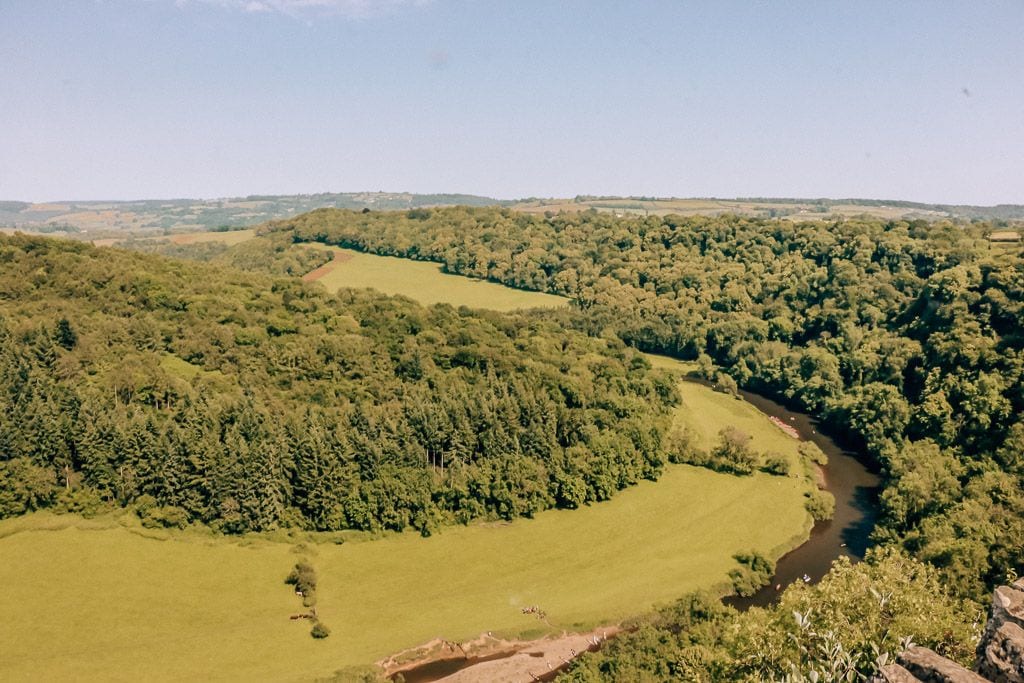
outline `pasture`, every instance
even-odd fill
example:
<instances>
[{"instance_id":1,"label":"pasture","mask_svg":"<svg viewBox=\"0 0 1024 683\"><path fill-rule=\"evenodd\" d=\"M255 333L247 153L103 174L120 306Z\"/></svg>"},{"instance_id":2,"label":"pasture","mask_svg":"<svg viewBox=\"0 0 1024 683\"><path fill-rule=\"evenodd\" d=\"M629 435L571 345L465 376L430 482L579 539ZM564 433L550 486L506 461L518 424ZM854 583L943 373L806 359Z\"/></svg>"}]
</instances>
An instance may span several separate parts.
<instances>
[{"instance_id":1,"label":"pasture","mask_svg":"<svg viewBox=\"0 0 1024 683\"><path fill-rule=\"evenodd\" d=\"M255 237L255 231L252 229L245 229L241 230L215 231L173 234L165 238L175 244L192 244L210 242L219 242L230 246L247 241Z\"/></svg>"},{"instance_id":2,"label":"pasture","mask_svg":"<svg viewBox=\"0 0 1024 683\"><path fill-rule=\"evenodd\" d=\"M348 666L365 665L438 636L461 642L485 632L525 636L612 623L699 589L721 590L738 551L756 550L776 558L806 538L812 521L803 506L807 480L796 477L736 477L681 465L668 467L658 482L645 481L618 493L613 500L573 511L549 510L530 520L449 527L429 539L406 533L373 538L351 533L343 546L296 536L225 538L198 531L160 532L141 529L133 518L93 520L41 514L0 522L0 583L0 641L5 644L0 670L1 680L149 680L192 679L307 680ZM298 558L309 557L319 573L319 614L333 634L322 642L310 638L308 624L287 619L303 609L283 579ZM689 384L698 398L679 410L709 424L732 412L698 413L718 400L709 389ZM549 625L520 611L533 604L547 612ZM765 439L773 428L762 415L766 426L755 435Z\"/></svg>"},{"instance_id":3,"label":"pasture","mask_svg":"<svg viewBox=\"0 0 1024 683\"><path fill-rule=\"evenodd\" d=\"M331 293L343 287L374 289L385 294L406 296L424 305L439 303L502 311L530 308L555 308L567 305L569 301L562 297L534 291L519 290L495 283L444 273L438 263L383 256L332 247L336 259L315 271L315 277L305 279L322 283Z\"/></svg>"}]
</instances>

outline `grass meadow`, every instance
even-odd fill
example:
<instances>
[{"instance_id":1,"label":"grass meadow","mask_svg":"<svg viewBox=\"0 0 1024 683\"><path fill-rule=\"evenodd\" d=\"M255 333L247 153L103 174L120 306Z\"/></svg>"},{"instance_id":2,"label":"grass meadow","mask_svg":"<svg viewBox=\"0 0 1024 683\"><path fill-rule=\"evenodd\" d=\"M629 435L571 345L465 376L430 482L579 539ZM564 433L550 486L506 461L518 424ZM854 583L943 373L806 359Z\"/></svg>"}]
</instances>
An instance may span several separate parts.
<instances>
[{"instance_id":1,"label":"grass meadow","mask_svg":"<svg viewBox=\"0 0 1024 683\"><path fill-rule=\"evenodd\" d=\"M805 539L812 523L803 506L806 479L796 477L732 476L682 465L668 467L659 482L644 482L618 493L613 500L572 511L547 511L530 520L446 528L431 538L395 533L374 539L353 533L343 545L300 538L220 538L196 531L170 532L143 530L131 518L92 520L41 513L0 523L0 644L0 680L178 680L187 679L308 680L350 666L364 665L436 637L465 641L484 632L524 636L612 623L699 589L722 589L737 552L755 550L776 557ZM287 619L303 608L283 579L298 558L309 557L319 573L319 615L333 632L325 641L311 639L308 622ZM714 408L720 395L700 386L683 385L694 391L679 417L709 424L734 414ZM547 612L549 625L521 613L521 607L537 605ZM767 427L754 435L758 439L776 429L756 415Z\"/></svg>"},{"instance_id":2,"label":"grass meadow","mask_svg":"<svg viewBox=\"0 0 1024 683\"><path fill-rule=\"evenodd\" d=\"M316 280L332 292L344 287L355 288L371 288L386 294L406 296L424 305L439 303L502 311L530 308L556 308L569 304L566 298L544 293L514 289L495 283L444 273L438 263L376 255L332 247L337 257L320 271Z\"/></svg>"},{"instance_id":3,"label":"grass meadow","mask_svg":"<svg viewBox=\"0 0 1024 683\"><path fill-rule=\"evenodd\" d=\"M175 244L190 244L210 242L218 242L226 244L230 246L242 243L255 237L255 229L244 229L242 230L218 231L172 234L166 239Z\"/></svg>"}]
</instances>

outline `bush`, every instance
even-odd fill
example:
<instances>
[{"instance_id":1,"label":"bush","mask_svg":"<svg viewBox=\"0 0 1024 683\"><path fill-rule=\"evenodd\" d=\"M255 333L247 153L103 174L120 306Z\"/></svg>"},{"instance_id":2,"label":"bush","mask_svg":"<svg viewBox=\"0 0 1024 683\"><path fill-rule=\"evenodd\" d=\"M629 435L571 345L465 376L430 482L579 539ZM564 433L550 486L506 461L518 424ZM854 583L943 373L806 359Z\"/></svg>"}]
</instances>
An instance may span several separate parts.
<instances>
[{"instance_id":1,"label":"bush","mask_svg":"<svg viewBox=\"0 0 1024 683\"><path fill-rule=\"evenodd\" d=\"M808 495L807 493L808 498L805 502L805 507L815 520L821 521L833 519L835 510L835 501L834 497L830 492L823 490L816 490Z\"/></svg>"},{"instance_id":2,"label":"bush","mask_svg":"<svg viewBox=\"0 0 1024 683\"><path fill-rule=\"evenodd\" d=\"M823 466L828 464L828 457L817 444L811 441L802 441L797 448L801 456L808 458L813 462Z\"/></svg>"},{"instance_id":3,"label":"bush","mask_svg":"<svg viewBox=\"0 0 1024 683\"><path fill-rule=\"evenodd\" d=\"M51 468L38 466L28 458L17 458L7 461L0 461L0 519L47 507L53 504L58 490L55 475Z\"/></svg>"},{"instance_id":4,"label":"bush","mask_svg":"<svg viewBox=\"0 0 1024 683\"><path fill-rule=\"evenodd\" d=\"M90 487L62 489L57 496L55 507L56 511L77 514L89 518L111 509L111 504L105 501L96 490Z\"/></svg>"},{"instance_id":5,"label":"bush","mask_svg":"<svg viewBox=\"0 0 1024 683\"><path fill-rule=\"evenodd\" d=\"M330 629L319 621L315 621L311 630L311 636L316 639L322 639L327 638L330 634Z\"/></svg>"},{"instance_id":6,"label":"bush","mask_svg":"<svg viewBox=\"0 0 1024 683\"><path fill-rule=\"evenodd\" d=\"M768 584L774 571L774 567L770 561L758 552L753 551L745 553L739 553L733 556L741 566L728 572L732 581L734 590L740 597L748 597L756 593L759 588Z\"/></svg>"},{"instance_id":7,"label":"bush","mask_svg":"<svg viewBox=\"0 0 1024 683\"><path fill-rule=\"evenodd\" d=\"M695 438L692 430L686 427L681 428L675 427L667 435L665 441L665 452L670 463L679 464L683 463L701 466L707 464L707 454L700 451L695 445Z\"/></svg>"},{"instance_id":8,"label":"bush","mask_svg":"<svg viewBox=\"0 0 1024 683\"><path fill-rule=\"evenodd\" d=\"M301 593L304 606L311 606L315 604L316 598L317 579L315 570L309 562L305 561L301 561L296 563L293 569L285 579L285 583L294 586L297 592Z\"/></svg>"},{"instance_id":9,"label":"bush","mask_svg":"<svg viewBox=\"0 0 1024 683\"><path fill-rule=\"evenodd\" d=\"M723 393L731 395L735 397L739 397L739 390L738 385L735 379L729 375L721 372L718 372L715 378L715 389Z\"/></svg>"},{"instance_id":10,"label":"bush","mask_svg":"<svg viewBox=\"0 0 1024 683\"><path fill-rule=\"evenodd\" d=\"M767 473L779 476L788 476L790 473L790 460L783 455L778 453L770 452L765 455L764 462L761 469Z\"/></svg>"},{"instance_id":11,"label":"bush","mask_svg":"<svg viewBox=\"0 0 1024 683\"><path fill-rule=\"evenodd\" d=\"M136 498L134 504L134 509L140 518L144 517L150 510L158 506L158 502L154 496L148 494L144 494Z\"/></svg>"},{"instance_id":12,"label":"bush","mask_svg":"<svg viewBox=\"0 0 1024 683\"><path fill-rule=\"evenodd\" d=\"M733 427L726 427L719 432L719 443L711 453L711 460L709 464L712 469L744 475L751 474L758 465L758 457L749 446L753 438L746 433Z\"/></svg>"},{"instance_id":13,"label":"bush","mask_svg":"<svg viewBox=\"0 0 1024 683\"><path fill-rule=\"evenodd\" d=\"M176 528L183 529L187 526L189 519L187 511L179 507L173 506L158 506L148 508L142 517L142 525L147 528Z\"/></svg>"}]
</instances>

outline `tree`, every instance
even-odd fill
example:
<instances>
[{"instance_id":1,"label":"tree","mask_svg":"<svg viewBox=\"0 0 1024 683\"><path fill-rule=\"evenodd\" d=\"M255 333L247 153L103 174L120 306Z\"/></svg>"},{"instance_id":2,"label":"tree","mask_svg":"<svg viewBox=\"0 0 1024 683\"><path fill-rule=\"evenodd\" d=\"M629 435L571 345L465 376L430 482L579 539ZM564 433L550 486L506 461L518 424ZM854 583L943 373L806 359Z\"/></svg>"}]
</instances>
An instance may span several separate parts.
<instances>
[{"instance_id":1,"label":"tree","mask_svg":"<svg viewBox=\"0 0 1024 683\"><path fill-rule=\"evenodd\" d=\"M67 350L72 350L76 345L79 338L70 323L66 318L61 318L58 322L55 337L58 344Z\"/></svg>"},{"instance_id":2,"label":"tree","mask_svg":"<svg viewBox=\"0 0 1024 683\"><path fill-rule=\"evenodd\" d=\"M734 427L725 427L719 433L719 440L711 455L714 468L745 475L750 474L756 469L758 462L758 455L751 449L752 436Z\"/></svg>"}]
</instances>

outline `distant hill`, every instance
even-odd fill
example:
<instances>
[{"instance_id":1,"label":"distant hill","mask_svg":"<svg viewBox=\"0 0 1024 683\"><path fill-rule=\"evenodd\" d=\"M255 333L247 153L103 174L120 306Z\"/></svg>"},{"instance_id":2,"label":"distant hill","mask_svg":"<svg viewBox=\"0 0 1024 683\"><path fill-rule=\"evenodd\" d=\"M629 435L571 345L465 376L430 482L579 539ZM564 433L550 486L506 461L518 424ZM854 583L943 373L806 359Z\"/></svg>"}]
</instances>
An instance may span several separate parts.
<instances>
[{"instance_id":1,"label":"distant hill","mask_svg":"<svg viewBox=\"0 0 1024 683\"><path fill-rule=\"evenodd\" d=\"M807 198L672 198L600 196L580 195L570 199L545 199L531 198L514 203L513 208L530 213L593 210L618 214L663 215L674 214L689 215L737 214L773 218L790 218L800 220L831 217L836 215L847 216L867 215L888 220L901 219L939 220L943 219L1024 221L1024 205L1012 204L988 206L929 204L897 200Z\"/></svg>"},{"instance_id":2,"label":"distant hill","mask_svg":"<svg viewBox=\"0 0 1024 683\"><path fill-rule=\"evenodd\" d=\"M508 203L493 198L462 194L426 194L371 192L305 194L301 195L251 195L246 197L213 199L184 199L117 201L63 201L44 203L31 203L15 201L0 201L0 228L9 228L38 232L88 233L89 239L116 232L155 233L212 230L231 227L243 227L300 214L318 208L337 208L382 210L451 205L490 206Z\"/></svg>"},{"instance_id":3,"label":"distant hill","mask_svg":"<svg viewBox=\"0 0 1024 683\"><path fill-rule=\"evenodd\" d=\"M355 192L300 195L253 195L238 198L117 201L64 201L44 203L0 201L0 228L49 233L75 233L79 238L92 239L117 236L126 232L141 235L240 228L297 215L319 208L390 210L453 205L482 206L504 206L530 213L597 211L619 214L662 215L672 214L695 215L733 214L806 220L842 216L868 215L886 220L913 219L938 220L943 219L1013 221L1024 221L1024 205L974 206L918 203L898 200L766 198L669 198L600 196L582 195L572 198L532 198L512 201L467 194L423 194L376 192Z\"/></svg>"}]
</instances>

